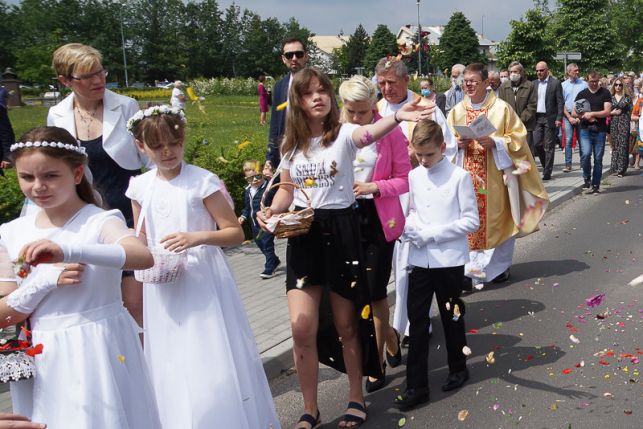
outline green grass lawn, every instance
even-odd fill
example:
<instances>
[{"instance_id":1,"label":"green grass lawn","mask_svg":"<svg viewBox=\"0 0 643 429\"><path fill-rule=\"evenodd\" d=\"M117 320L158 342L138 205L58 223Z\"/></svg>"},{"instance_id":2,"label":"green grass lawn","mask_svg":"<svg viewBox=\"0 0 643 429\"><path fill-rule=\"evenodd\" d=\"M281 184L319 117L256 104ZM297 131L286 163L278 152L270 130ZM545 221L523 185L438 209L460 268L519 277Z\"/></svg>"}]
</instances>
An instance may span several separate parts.
<instances>
[{"instance_id":1,"label":"green grass lawn","mask_svg":"<svg viewBox=\"0 0 643 429\"><path fill-rule=\"evenodd\" d=\"M246 139L254 143L267 143L268 126L263 127L259 125L259 111L258 98L253 96L209 96L202 103L205 113L200 112L195 104L188 103L185 108L188 119L186 141L190 142L195 139L207 139L213 147L227 149L233 145ZM27 131L35 127L46 125L48 107L38 106L24 106L17 108L10 108L9 115L17 138ZM147 102L140 102L141 107L145 107ZM168 100L152 100L157 103Z\"/></svg>"},{"instance_id":2,"label":"green grass lawn","mask_svg":"<svg viewBox=\"0 0 643 429\"><path fill-rule=\"evenodd\" d=\"M253 96L209 96L202 102L202 112L196 104L188 103L186 107L187 124L185 153L187 161L216 173L224 182L234 200L237 213L242 209L243 190L246 184L242 171L243 160L256 159L263 162L266 153L268 126L259 126L259 113L258 98ZM18 187L14 170L8 170L5 179L0 182L0 223L12 219L19 213L23 197ZM17 139L32 128L45 125L48 107L38 106L25 106L17 108L10 108L9 115ZM141 107L145 107L148 101L140 101ZM158 103L167 100L151 100ZM240 142L248 141L239 148Z\"/></svg>"}]
</instances>

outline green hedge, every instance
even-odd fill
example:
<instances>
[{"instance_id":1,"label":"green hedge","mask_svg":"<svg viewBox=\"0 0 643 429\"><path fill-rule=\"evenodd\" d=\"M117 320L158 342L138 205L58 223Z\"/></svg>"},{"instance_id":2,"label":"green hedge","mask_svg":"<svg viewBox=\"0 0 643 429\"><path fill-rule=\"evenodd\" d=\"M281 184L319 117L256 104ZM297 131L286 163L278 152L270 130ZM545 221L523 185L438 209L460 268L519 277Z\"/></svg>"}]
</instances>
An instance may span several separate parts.
<instances>
[{"instance_id":1,"label":"green hedge","mask_svg":"<svg viewBox=\"0 0 643 429\"><path fill-rule=\"evenodd\" d=\"M4 178L0 178L0 223L4 223L16 218L19 214L24 200L24 196L18 185L15 170L11 169L6 169Z\"/></svg>"}]
</instances>

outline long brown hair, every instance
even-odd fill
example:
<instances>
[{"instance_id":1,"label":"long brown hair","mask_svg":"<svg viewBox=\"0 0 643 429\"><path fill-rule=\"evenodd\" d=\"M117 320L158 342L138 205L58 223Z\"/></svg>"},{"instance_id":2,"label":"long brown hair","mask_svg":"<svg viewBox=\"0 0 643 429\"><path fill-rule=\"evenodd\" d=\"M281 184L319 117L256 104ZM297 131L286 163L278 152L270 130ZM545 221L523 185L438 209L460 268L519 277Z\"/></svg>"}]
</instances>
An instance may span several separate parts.
<instances>
[{"instance_id":1,"label":"long brown hair","mask_svg":"<svg viewBox=\"0 0 643 429\"><path fill-rule=\"evenodd\" d=\"M288 108L286 118L286 130L281 149L282 156L293 153L297 150L301 150L306 155L310 145L311 131L308 123L309 119L304 111L302 98L304 93L308 90L311 81L316 78L330 96L330 111L324 120L321 144L324 148L330 146L337 137L341 125L339 120L340 114L332 84L330 80L325 74L314 68L304 68L295 74L289 91L288 102Z\"/></svg>"},{"instance_id":2,"label":"long brown hair","mask_svg":"<svg viewBox=\"0 0 643 429\"><path fill-rule=\"evenodd\" d=\"M33 147L28 147L18 148L10 153L10 160L15 164L16 160L25 155L38 151L52 158L60 159L73 169L82 165L87 169L87 157L80 153L72 150L50 146L44 147ZM62 128L49 126L34 128L23 135L18 142L58 142L77 146L78 142L68 131ZM99 205L94 193L94 190L87 178L84 174L81 181L75 188L80 199L89 204Z\"/></svg>"}]
</instances>

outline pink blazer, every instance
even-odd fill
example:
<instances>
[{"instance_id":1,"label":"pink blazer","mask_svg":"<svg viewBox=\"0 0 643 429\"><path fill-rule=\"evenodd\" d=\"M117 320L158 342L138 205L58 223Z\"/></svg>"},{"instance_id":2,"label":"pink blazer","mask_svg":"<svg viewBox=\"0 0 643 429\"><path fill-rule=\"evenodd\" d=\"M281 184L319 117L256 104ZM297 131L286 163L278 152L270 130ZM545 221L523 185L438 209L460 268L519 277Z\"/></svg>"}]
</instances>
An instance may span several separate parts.
<instances>
[{"instance_id":1,"label":"pink blazer","mask_svg":"<svg viewBox=\"0 0 643 429\"><path fill-rule=\"evenodd\" d=\"M373 173L372 181L376 183L379 189L380 195L374 198L374 202L383 230L386 240L390 242L397 239L403 233L405 222L405 217L400 203L399 196L409 191L408 174L411 169L408 152L408 141L399 127L395 127L395 129L381 139L376 142L377 157ZM375 122L382 118L379 113L375 113Z\"/></svg>"}]
</instances>

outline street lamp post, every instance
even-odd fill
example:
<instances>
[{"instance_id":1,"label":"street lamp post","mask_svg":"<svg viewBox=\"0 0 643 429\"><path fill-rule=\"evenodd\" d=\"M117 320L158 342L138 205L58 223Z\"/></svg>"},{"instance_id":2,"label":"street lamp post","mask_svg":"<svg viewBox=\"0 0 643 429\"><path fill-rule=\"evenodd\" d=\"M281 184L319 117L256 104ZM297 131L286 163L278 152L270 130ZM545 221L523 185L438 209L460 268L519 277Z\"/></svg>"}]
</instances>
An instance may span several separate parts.
<instances>
[{"instance_id":1,"label":"street lamp post","mask_svg":"<svg viewBox=\"0 0 643 429\"><path fill-rule=\"evenodd\" d=\"M128 77L127 66L126 55L125 44L123 26L122 5L121 4L120 13L120 28L122 45L123 57L124 70L125 86L128 87Z\"/></svg>"},{"instance_id":2,"label":"street lamp post","mask_svg":"<svg viewBox=\"0 0 643 429\"><path fill-rule=\"evenodd\" d=\"M422 42L420 18L420 0L416 0L417 7L418 21L418 76L422 76L421 56L422 46Z\"/></svg>"}]
</instances>

